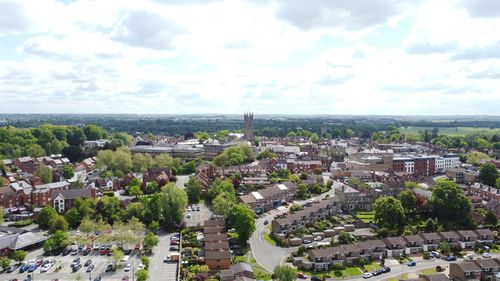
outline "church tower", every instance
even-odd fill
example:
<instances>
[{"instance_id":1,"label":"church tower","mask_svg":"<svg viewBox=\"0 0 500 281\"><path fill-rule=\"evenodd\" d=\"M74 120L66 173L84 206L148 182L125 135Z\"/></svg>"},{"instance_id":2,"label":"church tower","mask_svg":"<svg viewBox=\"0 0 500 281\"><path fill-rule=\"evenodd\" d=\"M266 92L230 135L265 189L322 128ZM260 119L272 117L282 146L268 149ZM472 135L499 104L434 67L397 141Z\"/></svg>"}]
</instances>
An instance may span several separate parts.
<instances>
[{"instance_id":1,"label":"church tower","mask_svg":"<svg viewBox=\"0 0 500 281\"><path fill-rule=\"evenodd\" d=\"M253 120L253 113L247 112L249 113L244 113L244 139L252 143L254 142Z\"/></svg>"}]
</instances>

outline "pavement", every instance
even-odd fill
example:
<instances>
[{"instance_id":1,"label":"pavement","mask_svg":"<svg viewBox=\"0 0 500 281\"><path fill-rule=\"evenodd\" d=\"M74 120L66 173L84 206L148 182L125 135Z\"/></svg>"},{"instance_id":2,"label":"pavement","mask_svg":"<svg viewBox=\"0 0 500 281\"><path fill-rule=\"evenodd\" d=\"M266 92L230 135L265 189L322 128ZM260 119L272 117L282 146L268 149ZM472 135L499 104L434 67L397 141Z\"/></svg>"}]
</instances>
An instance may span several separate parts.
<instances>
[{"instance_id":1,"label":"pavement","mask_svg":"<svg viewBox=\"0 0 500 281\"><path fill-rule=\"evenodd\" d=\"M170 252L169 250L170 246L170 239L173 234L171 233L169 234L161 232L156 236L159 238L159 242L158 246L154 248L153 253L150 257L149 280L162 281L175 281L178 267L178 263L164 263L163 260Z\"/></svg>"},{"instance_id":2,"label":"pavement","mask_svg":"<svg viewBox=\"0 0 500 281\"><path fill-rule=\"evenodd\" d=\"M184 220L186 224L187 227L199 226L203 226L204 221L209 220L213 213L204 203L200 203L195 205L200 207L200 211L192 210L188 212L187 209L184 215Z\"/></svg>"},{"instance_id":3,"label":"pavement","mask_svg":"<svg viewBox=\"0 0 500 281\"><path fill-rule=\"evenodd\" d=\"M185 187L185 183L187 183L191 175L178 175L177 177L176 175L177 181L175 183L177 187L184 189Z\"/></svg>"}]
</instances>

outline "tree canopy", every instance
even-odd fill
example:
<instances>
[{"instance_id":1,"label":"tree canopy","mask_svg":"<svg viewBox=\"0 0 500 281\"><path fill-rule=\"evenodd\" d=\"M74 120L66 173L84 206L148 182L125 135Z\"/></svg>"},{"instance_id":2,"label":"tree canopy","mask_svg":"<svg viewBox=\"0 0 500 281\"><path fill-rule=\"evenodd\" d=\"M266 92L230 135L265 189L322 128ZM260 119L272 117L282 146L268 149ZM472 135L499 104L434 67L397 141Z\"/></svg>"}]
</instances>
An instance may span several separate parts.
<instances>
[{"instance_id":1,"label":"tree canopy","mask_svg":"<svg viewBox=\"0 0 500 281\"><path fill-rule=\"evenodd\" d=\"M405 225L406 217L402 205L400 201L391 196L384 196L378 198L373 204L372 208L375 213L375 217L374 218L377 225L382 228L386 228L390 230L401 232Z\"/></svg>"},{"instance_id":2,"label":"tree canopy","mask_svg":"<svg viewBox=\"0 0 500 281\"><path fill-rule=\"evenodd\" d=\"M452 229L469 228L471 220L470 217L471 202L469 198L467 198L463 192L455 182L449 180L440 179L437 182L432 191L430 202L432 206L434 215L438 218L439 222L447 228Z\"/></svg>"},{"instance_id":3,"label":"tree canopy","mask_svg":"<svg viewBox=\"0 0 500 281\"><path fill-rule=\"evenodd\" d=\"M497 179L499 178L499 174L498 170L494 164L492 163L486 163L482 165L481 166L479 170L479 176L481 180L481 182L487 185L494 187L496 184Z\"/></svg>"},{"instance_id":4,"label":"tree canopy","mask_svg":"<svg viewBox=\"0 0 500 281\"><path fill-rule=\"evenodd\" d=\"M182 222L184 214L188 201L186 193L183 189L179 188L173 183L169 183L163 187L160 198L162 211L161 209L163 223L166 228L170 228L174 226L178 225Z\"/></svg>"}]
</instances>

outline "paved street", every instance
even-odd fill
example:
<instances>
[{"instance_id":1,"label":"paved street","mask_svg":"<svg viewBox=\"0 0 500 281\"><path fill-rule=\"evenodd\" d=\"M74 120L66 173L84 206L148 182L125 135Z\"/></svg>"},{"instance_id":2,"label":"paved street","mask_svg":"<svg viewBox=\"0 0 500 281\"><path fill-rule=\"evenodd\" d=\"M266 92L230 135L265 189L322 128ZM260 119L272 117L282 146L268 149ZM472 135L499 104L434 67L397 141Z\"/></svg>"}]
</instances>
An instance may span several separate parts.
<instances>
[{"instance_id":1,"label":"paved street","mask_svg":"<svg viewBox=\"0 0 500 281\"><path fill-rule=\"evenodd\" d=\"M154 248L153 253L150 257L149 280L162 281L176 281L177 263L164 263L163 260L170 252L169 250L170 246L170 238L172 234L161 233L157 235L160 241L158 246Z\"/></svg>"},{"instance_id":2,"label":"paved street","mask_svg":"<svg viewBox=\"0 0 500 281\"><path fill-rule=\"evenodd\" d=\"M185 185L189 179L190 175L178 175L177 177L176 175L177 181L175 183L177 187L184 189Z\"/></svg>"}]
</instances>

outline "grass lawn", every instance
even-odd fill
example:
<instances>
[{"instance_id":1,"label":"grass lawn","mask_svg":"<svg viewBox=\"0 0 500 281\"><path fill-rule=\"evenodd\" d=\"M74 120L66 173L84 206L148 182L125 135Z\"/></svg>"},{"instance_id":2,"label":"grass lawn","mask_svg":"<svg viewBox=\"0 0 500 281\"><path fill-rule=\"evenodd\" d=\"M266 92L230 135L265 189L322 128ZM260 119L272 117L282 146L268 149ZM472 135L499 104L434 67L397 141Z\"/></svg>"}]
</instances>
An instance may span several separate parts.
<instances>
[{"instance_id":1,"label":"grass lawn","mask_svg":"<svg viewBox=\"0 0 500 281\"><path fill-rule=\"evenodd\" d=\"M428 269L424 269L419 272L419 273L429 275L435 274L439 273L434 269L436 268L430 268Z\"/></svg>"},{"instance_id":2,"label":"grass lawn","mask_svg":"<svg viewBox=\"0 0 500 281\"><path fill-rule=\"evenodd\" d=\"M270 234L268 233L264 233L264 239L270 244L274 246L276 245L276 243L274 239L270 237Z\"/></svg>"},{"instance_id":3,"label":"grass lawn","mask_svg":"<svg viewBox=\"0 0 500 281\"><path fill-rule=\"evenodd\" d=\"M240 262L247 263L247 259L245 255L241 255L243 256L235 256L233 262L233 264Z\"/></svg>"},{"instance_id":4,"label":"grass lawn","mask_svg":"<svg viewBox=\"0 0 500 281\"><path fill-rule=\"evenodd\" d=\"M358 267L347 267L346 269L339 271L322 272L323 271L298 271L302 272L306 273L305 274L313 276L322 277L325 273L329 274L332 278L342 278L349 277L358 276L362 275L363 271Z\"/></svg>"},{"instance_id":5,"label":"grass lawn","mask_svg":"<svg viewBox=\"0 0 500 281\"><path fill-rule=\"evenodd\" d=\"M351 276L355 276L362 275L363 272L360 268L356 267L349 267L341 271L343 276L347 277Z\"/></svg>"},{"instance_id":6,"label":"grass lawn","mask_svg":"<svg viewBox=\"0 0 500 281\"><path fill-rule=\"evenodd\" d=\"M365 269L369 272L373 272L374 270L379 269L381 268L380 264L376 262L374 262L370 264L366 264L364 267L364 269Z\"/></svg>"},{"instance_id":7,"label":"grass lawn","mask_svg":"<svg viewBox=\"0 0 500 281\"><path fill-rule=\"evenodd\" d=\"M366 223L370 223L373 222L374 218L374 212L360 211L355 213L355 217L356 217Z\"/></svg>"}]
</instances>

